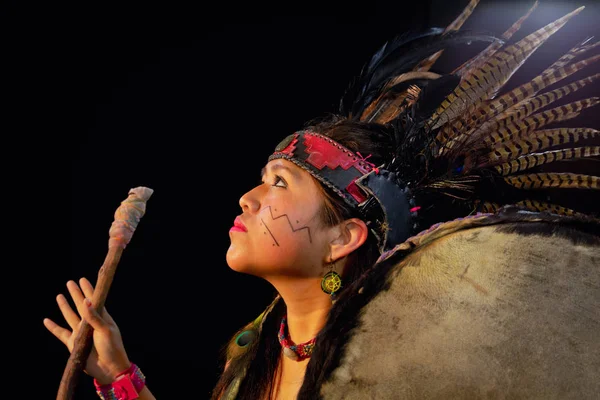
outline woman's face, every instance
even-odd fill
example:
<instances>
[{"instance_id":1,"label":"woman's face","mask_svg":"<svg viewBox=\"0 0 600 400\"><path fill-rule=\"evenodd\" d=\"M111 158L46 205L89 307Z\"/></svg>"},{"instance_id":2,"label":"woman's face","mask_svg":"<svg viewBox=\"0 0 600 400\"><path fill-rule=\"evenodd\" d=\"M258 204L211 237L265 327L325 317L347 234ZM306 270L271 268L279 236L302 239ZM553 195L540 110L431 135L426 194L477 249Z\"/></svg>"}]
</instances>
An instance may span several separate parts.
<instances>
[{"instance_id":1,"label":"woman's face","mask_svg":"<svg viewBox=\"0 0 600 400\"><path fill-rule=\"evenodd\" d=\"M320 212L325 202L318 182L308 173L287 160L278 159L269 162L263 170L262 183L242 196L239 202L243 213L237 217L229 233L231 241L226 257L229 266L235 271L247 273L264 278L290 276L302 277L313 276L321 276L328 255L329 231L320 220Z\"/></svg>"}]
</instances>

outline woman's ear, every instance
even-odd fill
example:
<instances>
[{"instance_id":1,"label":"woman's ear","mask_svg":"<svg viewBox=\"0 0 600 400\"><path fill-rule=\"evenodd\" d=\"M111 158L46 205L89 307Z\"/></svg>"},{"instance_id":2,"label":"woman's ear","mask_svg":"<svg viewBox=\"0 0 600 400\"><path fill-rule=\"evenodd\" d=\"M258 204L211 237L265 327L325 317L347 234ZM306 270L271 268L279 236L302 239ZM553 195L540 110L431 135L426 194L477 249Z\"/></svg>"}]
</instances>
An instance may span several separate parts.
<instances>
[{"instance_id":1,"label":"woman's ear","mask_svg":"<svg viewBox=\"0 0 600 400\"><path fill-rule=\"evenodd\" d=\"M328 262L334 261L346 256L364 244L368 236L368 228L363 220L356 218L351 218L340 223L337 227L335 236L331 242L331 251L330 256L332 260L328 260Z\"/></svg>"}]
</instances>

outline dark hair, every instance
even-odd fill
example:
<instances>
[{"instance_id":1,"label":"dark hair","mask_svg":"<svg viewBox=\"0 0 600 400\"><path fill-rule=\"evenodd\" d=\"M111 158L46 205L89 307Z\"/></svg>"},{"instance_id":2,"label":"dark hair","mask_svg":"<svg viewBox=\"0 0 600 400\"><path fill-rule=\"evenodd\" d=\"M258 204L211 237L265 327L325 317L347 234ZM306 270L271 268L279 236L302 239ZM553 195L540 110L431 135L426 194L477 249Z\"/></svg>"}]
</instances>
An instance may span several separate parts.
<instances>
[{"instance_id":1,"label":"dark hair","mask_svg":"<svg viewBox=\"0 0 600 400\"><path fill-rule=\"evenodd\" d=\"M267 394L272 394L274 389L273 385L281 351L277 336L279 322L285 311L285 304L279 302L264 320L260 340L255 340L245 351L230 364L220 377L213 391L212 398L217 400L225 389L230 386L236 377L245 373L245 377L240 385L237 400L265 398ZM309 121L305 128L329 137L351 150L360 154L376 165L380 165L391 157L392 137L382 125L350 121L337 115L325 115L327 116ZM377 239L370 231L366 242L347 257L343 277L343 290L349 287L374 264L379 255ZM322 222L328 226L333 226L346 219L361 216L328 187L318 185L322 188L325 200L321 215ZM249 327L247 326L237 331L234 337Z\"/></svg>"}]
</instances>

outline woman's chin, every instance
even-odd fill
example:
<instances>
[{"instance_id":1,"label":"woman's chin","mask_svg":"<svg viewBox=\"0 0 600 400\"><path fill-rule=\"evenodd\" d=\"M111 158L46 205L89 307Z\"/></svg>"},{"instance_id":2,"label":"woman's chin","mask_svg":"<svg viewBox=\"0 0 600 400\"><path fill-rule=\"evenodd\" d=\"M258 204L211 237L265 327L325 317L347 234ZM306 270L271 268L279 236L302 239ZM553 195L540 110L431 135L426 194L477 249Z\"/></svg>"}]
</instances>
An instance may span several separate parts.
<instances>
[{"instance_id":1,"label":"woman's chin","mask_svg":"<svg viewBox=\"0 0 600 400\"><path fill-rule=\"evenodd\" d=\"M245 272L245 267L247 263L246 257L244 257L244 252L240 249L235 246L236 245L231 244L227 251L226 256L226 261L229 267L233 270L239 272Z\"/></svg>"}]
</instances>

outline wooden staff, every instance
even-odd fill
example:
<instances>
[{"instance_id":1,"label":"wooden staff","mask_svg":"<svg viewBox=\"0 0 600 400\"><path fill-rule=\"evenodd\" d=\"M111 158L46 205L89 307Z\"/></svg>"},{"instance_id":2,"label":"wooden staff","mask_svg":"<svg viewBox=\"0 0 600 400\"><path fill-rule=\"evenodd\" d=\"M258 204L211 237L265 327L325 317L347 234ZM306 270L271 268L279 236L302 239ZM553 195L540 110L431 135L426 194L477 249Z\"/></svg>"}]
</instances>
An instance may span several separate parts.
<instances>
[{"instance_id":1,"label":"wooden staff","mask_svg":"<svg viewBox=\"0 0 600 400\"><path fill-rule=\"evenodd\" d=\"M100 312L103 308L118 264L124 249L129 242L141 218L145 213L147 200L152 196L153 190L145 187L137 187L130 190L127 197L115 211L114 220L109 231L108 251L104 262L100 269L92 300L92 305L96 311ZM74 342L74 346L72 350L63 374L58 391L57 400L68 400L72 399L77 384L93 345L93 329L84 319Z\"/></svg>"}]
</instances>

